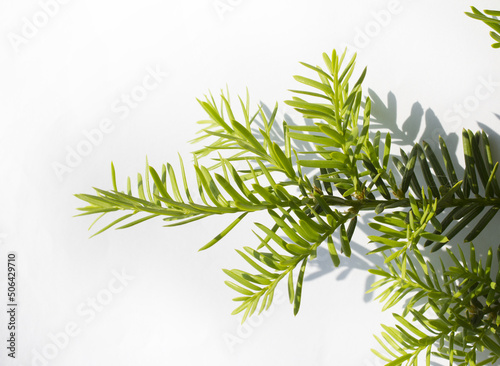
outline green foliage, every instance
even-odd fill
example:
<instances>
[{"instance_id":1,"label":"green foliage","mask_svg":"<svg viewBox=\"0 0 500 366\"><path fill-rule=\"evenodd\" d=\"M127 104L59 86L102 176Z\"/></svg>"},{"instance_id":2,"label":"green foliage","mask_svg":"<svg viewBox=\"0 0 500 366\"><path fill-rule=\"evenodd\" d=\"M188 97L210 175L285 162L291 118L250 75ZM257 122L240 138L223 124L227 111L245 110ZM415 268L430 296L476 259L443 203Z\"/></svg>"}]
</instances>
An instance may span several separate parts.
<instances>
[{"instance_id":1,"label":"green foliage","mask_svg":"<svg viewBox=\"0 0 500 366\"><path fill-rule=\"evenodd\" d=\"M496 41L492 45L493 48L500 48L500 19L497 18L500 16L500 11L496 10L484 10L484 13L480 11L475 7L471 7L472 11L465 13L472 18L480 20L493 29L494 30L490 32L490 36Z\"/></svg>"},{"instance_id":2,"label":"green foliage","mask_svg":"<svg viewBox=\"0 0 500 366\"><path fill-rule=\"evenodd\" d=\"M475 247L471 243L468 262L459 246L460 260L448 248L447 253L455 265L446 268L442 260L437 271L429 261L425 261L417 251L411 254L414 260L397 258L387 264L387 269L380 268L368 271L383 278L372 286L372 291L376 289L385 289L377 297L384 303L384 310L392 307L403 300L406 300L402 315L394 314L397 323L395 327L383 326L382 338L375 337L386 353L374 352L390 364L398 365L405 361L410 365L417 364L419 353L425 353L428 365L431 355L435 355L464 366L471 365L483 365L493 363L500 359L500 337L498 333L500 322L500 289L496 287L500 277L500 271L492 272L493 253L490 248L484 264L476 260ZM486 361L477 363L476 355L487 349L490 353ZM437 345L437 349L433 352L433 345Z\"/></svg>"},{"instance_id":3,"label":"green foliage","mask_svg":"<svg viewBox=\"0 0 500 366\"><path fill-rule=\"evenodd\" d=\"M97 220L115 214L120 215L94 234L98 234L112 227L124 229L156 217L165 220L165 226L183 225L212 215L233 214L235 220L199 250L204 250L216 244L253 211L266 211L270 219L265 223L256 223L254 233L259 243L255 249L247 246L237 252L252 270L223 269L228 278L227 285L237 293L234 314L243 312L243 321L256 312L261 312L272 304L274 292L280 281L285 279L294 314L298 314L301 305L304 275L308 261L316 257L317 248L325 243L335 267L352 254L351 241L360 215L366 211L376 214L369 225L377 234L368 236L374 248L371 252L384 255L384 266L369 271L382 278L373 285L386 310L405 300L402 315L395 314L396 326L383 326L384 331L378 341L384 351L373 351L390 365L417 365L419 354L425 358L428 366L432 355L444 357L462 365L482 365L500 358L500 340L497 331L500 321L500 294L496 284L500 277L492 271L493 257L491 249L484 264L475 258L475 246L470 244L469 262L461 249L450 241L463 231L466 243L476 239L500 209L500 188L496 175L498 164L492 158L489 140L484 132L462 131L465 168L462 175L457 170L444 140L440 138L438 152L425 142L415 144L409 153L401 150L397 157L392 149L390 132L370 134L371 99L362 97L362 83L366 74L366 68L355 77L355 59L333 51L332 55L323 54L324 67L302 63L314 77L294 76L307 89L293 90L294 97L286 102L314 124L293 125L277 120L278 104L268 116L261 107L251 113L249 95L233 104L228 93L221 92L219 103L211 94L199 102L209 118L200 122L203 127L194 142L205 144L195 152L193 168L196 182L189 183L183 161L179 158L180 174L168 162L159 172L147 163L144 176L138 174L136 187L133 193L129 177L126 191L119 192L112 163L112 190L95 189L97 193L75 195L89 205L79 209L82 215L98 215ZM460 249L460 260L447 248L446 252L455 265L447 267L442 262L438 272L422 253L430 245L432 252L440 252L447 243ZM476 355L485 349L492 353L487 361L476 363ZM487 23L495 29L499 25L489 18ZM473 16L486 22L473 7ZM211 163L207 165L200 163L209 159Z\"/></svg>"}]
</instances>

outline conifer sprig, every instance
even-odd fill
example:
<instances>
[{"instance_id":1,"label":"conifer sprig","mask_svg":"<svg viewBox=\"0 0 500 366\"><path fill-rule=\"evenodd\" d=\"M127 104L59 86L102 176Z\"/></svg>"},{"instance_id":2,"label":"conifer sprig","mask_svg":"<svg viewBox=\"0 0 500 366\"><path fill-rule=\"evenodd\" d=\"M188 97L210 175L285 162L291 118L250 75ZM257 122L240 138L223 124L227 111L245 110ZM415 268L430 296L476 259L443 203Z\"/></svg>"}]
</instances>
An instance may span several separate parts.
<instances>
[{"instance_id":1,"label":"conifer sprig","mask_svg":"<svg viewBox=\"0 0 500 366\"><path fill-rule=\"evenodd\" d=\"M475 247L471 242L468 261L456 241L458 233L465 233L465 243L478 239L500 208L500 188L497 178L498 163L492 157L490 143L484 131L462 130L465 167L463 174L459 173L444 140L439 137L439 150L434 150L425 142L414 144L410 151L400 150L398 156L392 149L390 132L370 134L371 99L363 96L362 84L367 72L366 68L357 75L355 68L356 55L348 59L346 50L340 55L334 50L331 55L323 54L324 67L302 63L313 76L294 76L306 89L294 89L292 99L285 102L314 123L305 125L296 125L277 120L278 103L268 116L260 106L251 112L249 95L233 104L228 92L221 92L219 103L211 94L199 102L208 118L200 122L203 127L194 142L204 144L193 155L194 182L189 180L183 160L179 157L178 172L167 162L158 171L147 163L144 175L138 174L134 190L130 177L125 190L118 190L114 165L111 164L112 190L95 189L95 194L77 194L88 205L80 208L80 215L97 215L97 219L119 215L93 234L98 234L112 227L124 229L154 218L162 218L167 226L183 225L214 215L234 214L234 220L199 250L204 250L218 243L236 226L256 211L268 212L268 221L255 224L256 247L246 246L237 251L254 273L238 269L223 269L228 278L226 284L238 294L234 299L238 304L233 314L243 312L243 320L270 307L277 285L284 279L294 314L298 313L302 301L303 281L308 262L315 257L319 246L326 245L334 266L339 266L343 257L351 257L351 242L360 216L365 212L375 213L369 225L376 233L367 237L374 244L371 253L381 253L385 259L384 266L369 271L381 278L372 288L381 292L378 297L386 310L405 300L402 315L395 314L396 326L383 326L382 338L376 338L384 351L373 351L390 365L417 365L419 357L424 356L428 366L433 355L449 359L450 363L484 365L500 358L500 337L496 334L500 321L500 294L497 285L500 275L492 272L493 253L491 249L484 263L475 259ZM430 245L432 252L444 253L443 245L459 248L460 259L446 249L454 265L447 268L442 262L438 272L421 252ZM474 9L469 15L484 22L498 32L497 12L485 11L485 15ZM476 354L486 348L491 354L487 361L477 363ZM303 149L307 144L314 149Z\"/></svg>"}]
</instances>

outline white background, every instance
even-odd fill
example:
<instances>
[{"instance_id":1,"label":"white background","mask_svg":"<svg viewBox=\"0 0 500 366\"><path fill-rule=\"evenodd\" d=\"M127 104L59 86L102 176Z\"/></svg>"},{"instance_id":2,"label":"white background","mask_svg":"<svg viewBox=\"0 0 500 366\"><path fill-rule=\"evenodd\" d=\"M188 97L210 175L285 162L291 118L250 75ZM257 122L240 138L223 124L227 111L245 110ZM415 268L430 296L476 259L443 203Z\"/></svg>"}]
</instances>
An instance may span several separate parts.
<instances>
[{"instance_id":1,"label":"white background","mask_svg":"<svg viewBox=\"0 0 500 366\"><path fill-rule=\"evenodd\" d=\"M379 365L369 348L378 348L372 334L381 332L380 322L391 322L390 312L380 313L381 305L365 292L374 279L365 272L378 259L364 256L368 248L363 222L355 237L353 258L333 270L326 250L319 251L319 257L308 265L300 314L294 318L284 286L271 309L241 328L239 316L231 316L233 291L225 286L222 268L246 268L233 248L258 245L251 234L252 222L266 217L253 216L210 251L196 252L233 218L216 218L187 227L163 228L161 220L151 221L127 230L106 232L89 240L90 217L73 218L82 203L72 194L91 193L92 186L111 190L110 161L114 161L122 190L128 177L144 171L145 157L158 169L167 160L177 165L177 151L189 162L193 147L187 143L199 128L195 122L205 117L196 100L212 89L215 95L227 84L234 97L249 88L254 108L260 101L271 107L278 101L281 115L295 116L282 102L292 96L287 90L299 87L291 75L305 72L298 61L320 64L322 52L331 52L332 48L358 50L358 68L369 67L364 90L375 97L374 117L394 130L404 144L424 137L433 142L439 133L449 138L451 148L456 146L462 127L477 129L483 126L496 144L500 143L500 102L500 51L492 50L488 27L463 15L470 4L465 1L398 1L392 0L326 1L198 0L186 2L149 0L137 1L28 1L0 0L0 364L4 365L105 366L154 365ZM6 259L8 251L18 252L18 314L17 359L6 357ZM153 69L158 79L148 79L151 90L132 107L126 107L121 98L139 88ZM89 146L87 134L105 124L107 128L96 143ZM91 149L80 160L70 159L71 151L86 144ZM481 1L480 8L495 8L497 1Z\"/></svg>"}]
</instances>

